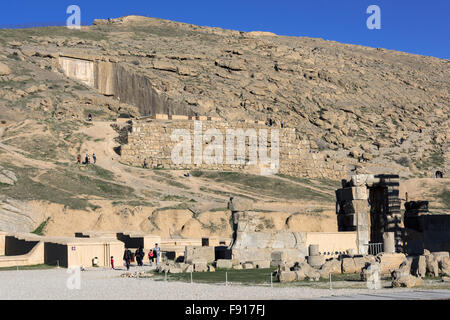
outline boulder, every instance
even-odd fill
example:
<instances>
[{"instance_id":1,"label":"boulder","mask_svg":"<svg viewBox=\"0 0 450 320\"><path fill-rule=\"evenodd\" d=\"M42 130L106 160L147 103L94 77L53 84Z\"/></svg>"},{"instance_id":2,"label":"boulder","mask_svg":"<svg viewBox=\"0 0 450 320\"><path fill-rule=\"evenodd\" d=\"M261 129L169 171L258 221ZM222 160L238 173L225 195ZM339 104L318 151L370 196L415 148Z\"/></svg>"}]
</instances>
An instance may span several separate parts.
<instances>
[{"instance_id":1,"label":"boulder","mask_svg":"<svg viewBox=\"0 0 450 320\"><path fill-rule=\"evenodd\" d=\"M234 264L233 269L238 270L242 270L243 268L244 267L240 264L236 265L235 266Z\"/></svg>"},{"instance_id":2,"label":"boulder","mask_svg":"<svg viewBox=\"0 0 450 320\"><path fill-rule=\"evenodd\" d=\"M93 25L103 25L108 24L108 21L104 19L94 19L93 21Z\"/></svg>"},{"instance_id":3,"label":"boulder","mask_svg":"<svg viewBox=\"0 0 450 320\"><path fill-rule=\"evenodd\" d=\"M319 271L320 275L325 278L329 276L329 274L341 274L342 270L342 262L336 259L332 259L330 260L329 260L324 263Z\"/></svg>"},{"instance_id":4,"label":"boulder","mask_svg":"<svg viewBox=\"0 0 450 320\"><path fill-rule=\"evenodd\" d=\"M433 252L431 253L438 262L439 265L443 259L448 258L450 257L450 256L448 251L442 251L440 252Z\"/></svg>"},{"instance_id":5,"label":"boulder","mask_svg":"<svg viewBox=\"0 0 450 320\"><path fill-rule=\"evenodd\" d=\"M225 269L231 269L232 267L232 260L226 259L218 259L216 262L216 268Z\"/></svg>"},{"instance_id":6,"label":"boulder","mask_svg":"<svg viewBox=\"0 0 450 320\"><path fill-rule=\"evenodd\" d=\"M322 266L325 262L325 256L320 256L321 255L317 256L308 256L307 259L309 265L315 268L321 268Z\"/></svg>"},{"instance_id":7,"label":"boulder","mask_svg":"<svg viewBox=\"0 0 450 320\"><path fill-rule=\"evenodd\" d=\"M184 255L186 263L192 263L197 260L200 260L204 261L208 263L212 263L215 259L215 251L214 247L204 246L186 246L185 249L185 255Z\"/></svg>"},{"instance_id":8,"label":"boulder","mask_svg":"<svg viewBox=\"0 0 450 320\"><path fill-rule=\"evenodd\" d=\"M9 75L11 74L11 72L10 68L6 65L0 62L0 76Z\"/></svg>"},{"instance_id":9,"label":"boulder","mask_svg":"<svg viewBox=\"0 0 450 320\"><path fill-rule=\"evenodd\" d=\"M352 258L354 259L355 266L357 270L357 272L361 272L361 271L366 265L371 263L375 263L376 261L375 257L370 255L366 255L361 257L356 257Z\"/></svg>"},{"instance_id":10,"label":"boulder","mask_svg":"<svg viewBox=\"0 0 450 320\"><path fill-rule=\"evenodd\" d=\"M393 279L392 284L393 287L405 287L409 288L417 286L421 284L422 282L422 278L411 275L411 261L406 260L401 264L399 268L392 272L392 275L391 273Z\"/></svg>"},{"instance_id":11,"label":"boulder","mask_svg":"<svg viewBox=\"0 0 450 320\"><path fill-rule=\"evenodd\" d=\"M395 289L395 287L405 287L409 288L414 287L421 285L422 281L423 280L419 277L416 277L412 275L408 275L397 279L395 279L392 281L392 285Z\"/></svg>"},{"instance_id":12,"label":"boulder","mask_svg":"<svg viewBox=\"0 0 450 320\"><path fill-rule=\"evenodd\" d=\"M450 276L450 258L448 257L444 257L439 264L441 274L445 275Z\"/></svg>"},{"instance_id":13,"label":"boulder","mask_svg":"<svg viewBox=\"0 0 450 320\"><path fill-rule=\"evenodd\" d=\"M39 91L39 88L35 85L33 85L25 89L25 92L29 94L31 94L35 93Z\"/></svg>"},{"instance_id":14,"label":"boulder","mask_svg":"<svg viewBox=\"0 0 450 320\"><path fill-rule=\"evenodd\" d=\"M296 273L292 271L282 271L278 273L277 274L277 275L279 282L283 283L288 282L292 282L296 280L297 278Z\"/></svg>"},{"instance_id":15,"label":"boulder","mask_svg":"<svg viewBox=\"0 0 450 320\"><path fill-rule=\"evenodd\" d=\"M285 263L280 263L278 266L278 271L290 271L291 269L290 265L288 265L288 264L284 262Z\"/></svg>"},{"instance_id":16,"label":"boulder","mask_svg":"<svg viewBox=\"0 0 450 320\"><path fill-rule=\"evenodd\" d=\"M394 279L398 279L404 277L405 277L411 274L411 263L408 261L404 261L400 266L400 267L392 272L392 274L391 274Z\"/></svg>"},{"instance_id":17,"label":"boulder","mask_svg":"<svg viewBox=\"0 0 450 320\"><path fill-rule=\"evenodd\" d=\"M296 270L298 271L294 271L294 272L296 276L296 281L301 281L305 280L306 276L302 270Z\"/></svg>"},{"instance_id":18,"label":"boulder","mask_svg":"<svg viewBox=\"0 0 450 320\"><path fill-rule=\"evenodd\" d=\"M377 255L376 259L380 264L380 268L381 274L389 274L399 268L402 263L406 260L406 258L405 254L401 253L381 253Z\"/></svg>"},{"instance_id":19,"label":"boulder","mask_svg":"<svg viewBox=\"0 0 450 320\"><path fill-rule=\"evenodd\" d=\"M215 272L215 268L211 265L208 266L208 271L211 272Z\"/></svg>"},{"instance_id":20,"label":"boulder","mask_svg":"<svg viewBox=\"0 0 450 320\"><path fill-rule=\"evenodd\" d=\"M425 256L426 260L426 273L431 276L436 277L440 276L439 275L439 268L437 259L433 256L433 255L429 254Z\"/></svg>"},{"instance_id":21,"label":"boulder","mask_svg":"<svg viewBox=\"0 0 450 320\"><path fill-rule=\"evenodd\" d=\"M358 273L359 271L355 264L354 259L355 258L343 258L342 261L342 273Z\"/></svg>"},{"instance_id":22,"label":"boulder","mask_svg":"<svg viewBox=\"0 0 450 320\"><path fill-rule=\"evenodd\" d=\"M300 262L302 263L296 264L293 268L293 270L296 271L301 272L304 276L306 278L312 281L318 281L320 278L320 273L308 264L304 262Z\"/></svg>"},{"instance_id":23,"label":"boulder","mask_svg":"<svg viewBox=\"0 0 450 320\"><path fill-rule=\"evenodd\" d=\"M242 265L243 269L252 269L254 268L253 263L249 262L244 263Z\"/></svg>"}]
</instances>

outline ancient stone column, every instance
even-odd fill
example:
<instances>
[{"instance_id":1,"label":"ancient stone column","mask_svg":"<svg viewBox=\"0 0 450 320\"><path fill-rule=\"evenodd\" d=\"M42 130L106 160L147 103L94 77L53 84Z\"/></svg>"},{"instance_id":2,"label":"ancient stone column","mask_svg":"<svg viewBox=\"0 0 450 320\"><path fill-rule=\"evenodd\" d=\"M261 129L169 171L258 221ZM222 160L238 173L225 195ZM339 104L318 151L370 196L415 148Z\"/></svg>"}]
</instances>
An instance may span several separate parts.
<instances>
[{"instance_id":1,"label":"ancient stone column","mask_svg":"<svg viewBox=\"0 0 450 320\"><path fill-rule=\"evenodd\" d=\"M337 212L338 216L338 221L339 231L357 231L358 251L359 254L367 254L369 240L370 226L370 209L368 201L369 194L366 184L369 179L371 184L373 181L373 175L365 175L361 174L352 176L350 181L343 181L343 188L336 190L336 195L339 211Z\"/></svg>"},{"instance_id":2,"label":"ancient stone column","mask_svg":"<svg viewBox=\"0 0 450 320\"><path fill-rule=\"evenodd\" d=\"M325 258L324 256L320 256L319 251L319 245L317 244L310 244L309 247L309 256L307 257L307 261L309 265L315 268L320 268L323 264L325 262Z\"/></svg>"},{"instance_id":3,"label":"ancient stone column","mask_svg":"<svg viewBox=\"0 0 450 320\"><path fill-rule=\"evenodd\" d=\"M395 233L393 232L384 232L383 235L383 242L384 252L387 253L395 253Z\"/></svg>"},{"instance_id":4,"label":"ancient stone column","mask_svg":"<svg viewBox=\"0 0 450 320\"><path fill-rule=\"evenodd\" d=\"M309 247L309 256L318 256L319 254L319 245L317 244L310 244Z\"/></svg>"}]
</instances>

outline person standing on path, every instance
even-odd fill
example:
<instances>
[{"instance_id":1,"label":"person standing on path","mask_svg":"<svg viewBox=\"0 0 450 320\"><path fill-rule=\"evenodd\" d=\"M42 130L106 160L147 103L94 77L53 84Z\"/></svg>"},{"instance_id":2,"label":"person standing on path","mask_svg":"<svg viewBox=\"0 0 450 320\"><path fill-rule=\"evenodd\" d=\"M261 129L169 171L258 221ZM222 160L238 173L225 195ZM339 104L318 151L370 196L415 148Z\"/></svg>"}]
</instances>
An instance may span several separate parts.
<instances>
[{"instance_id":1,"label":"person standing on path","mask_svg":"<svg viewBox=\"0 0 450 320\"><path fill-rule=\"evenodd\" d=\"M124 260L127 270L128 271L130 267L130 264L132 256L131 252L127 247L124 252L123 260Z\"/></svg>"},{"instance_id":2,"label":"person standing on path","mask_svg":"<svg viewBox=\"0 0 450 320\"><path fill-rule=\"evenodd\" d=\"M92 156L94 164L96 164L96 156L94 152Z\"/></svg>"},{"instance_id":3,"label":"person standing on path","mask_svg":"<svg viewBox=\"0 0 450 320\"><path fill-rule=\"evenodd\" d=\"M135 253L136 259L138 266L143 266L143 261L144 255L145 255L143 250L142 247L139 247L136 251Z\"/></svg>"},{"instance_id":4,"label":"person standing on path","mask_svg":"<svg viewBox=\"0 0 450 320\"><path fill-rule=\"evenodd\" d=\"M154 257L153 250L150 250L148 254L148 255L150 266L152 266Z\"/></svg>"},{"instance_id":5,"label":"person standing on path","mask_svg":"<svg viewBox=\"0 0 450 320\"><path fill-rule=\"evenodd\" d=\"M158 243L156 243L155 246L154 250L153 248L154 253L154 257L156 260L156 265L159 265L160 259L160 246L159 248Z\"/></svg>"},{"instance_id":6,"label":"person standing on path","mask_svg":"<svg viewBox=\"0 0 450 320\"><path fill-rule=\"evenodd\" d=\"M111 256L111 261L110 259L111 262L111 266L113 270L114 268L114 258L115 257Z\"/></svg>"},{"instance_id":7,"label":"person standing on path","mask_svg":"<svg viewBox=\"0 0 450 320\"><path fill-rule=\"evenodd\" d=\"M81 164L81 156L82 155L78 154L77 159L77 163L80 164Z\"/></svg>"}]
</instances>

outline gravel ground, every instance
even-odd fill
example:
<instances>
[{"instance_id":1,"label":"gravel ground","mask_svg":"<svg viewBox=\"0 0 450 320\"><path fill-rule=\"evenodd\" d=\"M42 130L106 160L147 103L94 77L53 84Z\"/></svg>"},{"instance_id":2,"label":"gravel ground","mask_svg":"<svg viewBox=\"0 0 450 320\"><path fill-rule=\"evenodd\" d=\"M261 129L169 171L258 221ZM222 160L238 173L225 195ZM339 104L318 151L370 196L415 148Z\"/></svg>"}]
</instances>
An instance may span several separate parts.
<instances>
[{"instance_id":1,"label":"gravel ground","mask_svg":"<svg viewBox=\"0 0 450 320\"><path fill-rule=\"evenodd\" d=\"M303 287L274 288L257 286L219 285L156 281L148 279L123 278L119 276L126 270L108 270L104 269L88 270L81 273L80 289L69 289L66 282L74 274L69 274L67 269L50 269L46 270L0 271L0 299L111 299L156 299L211 300L220 299L228 300L237 299L255 299L259 300L274 299L306 299L345 295L354 295L375 292L367 289L318 289ZM381 289L376 291L377 294L390 293L403 293L411 291L410 289ZM130 272L148 270L150 267L131 267Z\"/></svg>"}]
</instances>

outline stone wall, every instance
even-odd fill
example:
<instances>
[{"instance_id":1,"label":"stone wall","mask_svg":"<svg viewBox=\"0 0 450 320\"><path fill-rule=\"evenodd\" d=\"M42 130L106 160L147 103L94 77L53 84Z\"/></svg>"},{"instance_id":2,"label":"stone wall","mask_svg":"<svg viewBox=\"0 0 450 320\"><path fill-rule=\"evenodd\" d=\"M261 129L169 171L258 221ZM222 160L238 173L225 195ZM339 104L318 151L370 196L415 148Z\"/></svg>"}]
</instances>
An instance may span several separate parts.
<instances>
[{"instance_id":1,"label":"stone wall","mask_svg":"<svg viewBox=\"0 0 450 320\"><path fill-rule=\"evenodd\" d=\"M260 122L246 121L230 123L219 120L209 120L200 121L203 138L206 131L210 129L218 129L223 137L223 162L215 164L200 163L194 164L195 153L200 154L206 150L207 144L204 140L201 149L195 146L193 135L194 129L194 120L160 120L152 119L148 120L133 121L131 131L128 135L128 143L121 146L121 161L126 164L141 167L146 160L148 167L175 169L204 169L244 171L261 175L261 167L270 167L261 163L259 155L256 165L249 163L250 157L248 147L248 138L245 139L246 149L243 164L230 164L226 162L225 137L227 130L232 129L237 130L241 129L245 132L255 130L256 136L263 130L267 130L267 155L270 160L272 147L271 142L272 129L277 129L279 134L279 164L278 173L294 176L314 178L320 178L341 179L346 174L343 166L319 153L315 144L305 137L298 136L294 128L275 128L269 127ZM177 129L186 129L191 140L191 164L175 164L171 158L172 151L179 141L171 141L171 134ZM235 140L235 149L237 142Z\"/></svg>"},{"instance_id":2,"label":"stone wall","mask_svg":"<svg viewBox=\"0 0 450 320\"><path fill-rule=\"evenodd\" d=\"M405 202L405 207L407 207L404 220L405 228L407 253L420 255L424 253L424 248L432 252L443 251L450 251L450 215L442 214L410 213Z\"/></svg>"}]
</instances>

